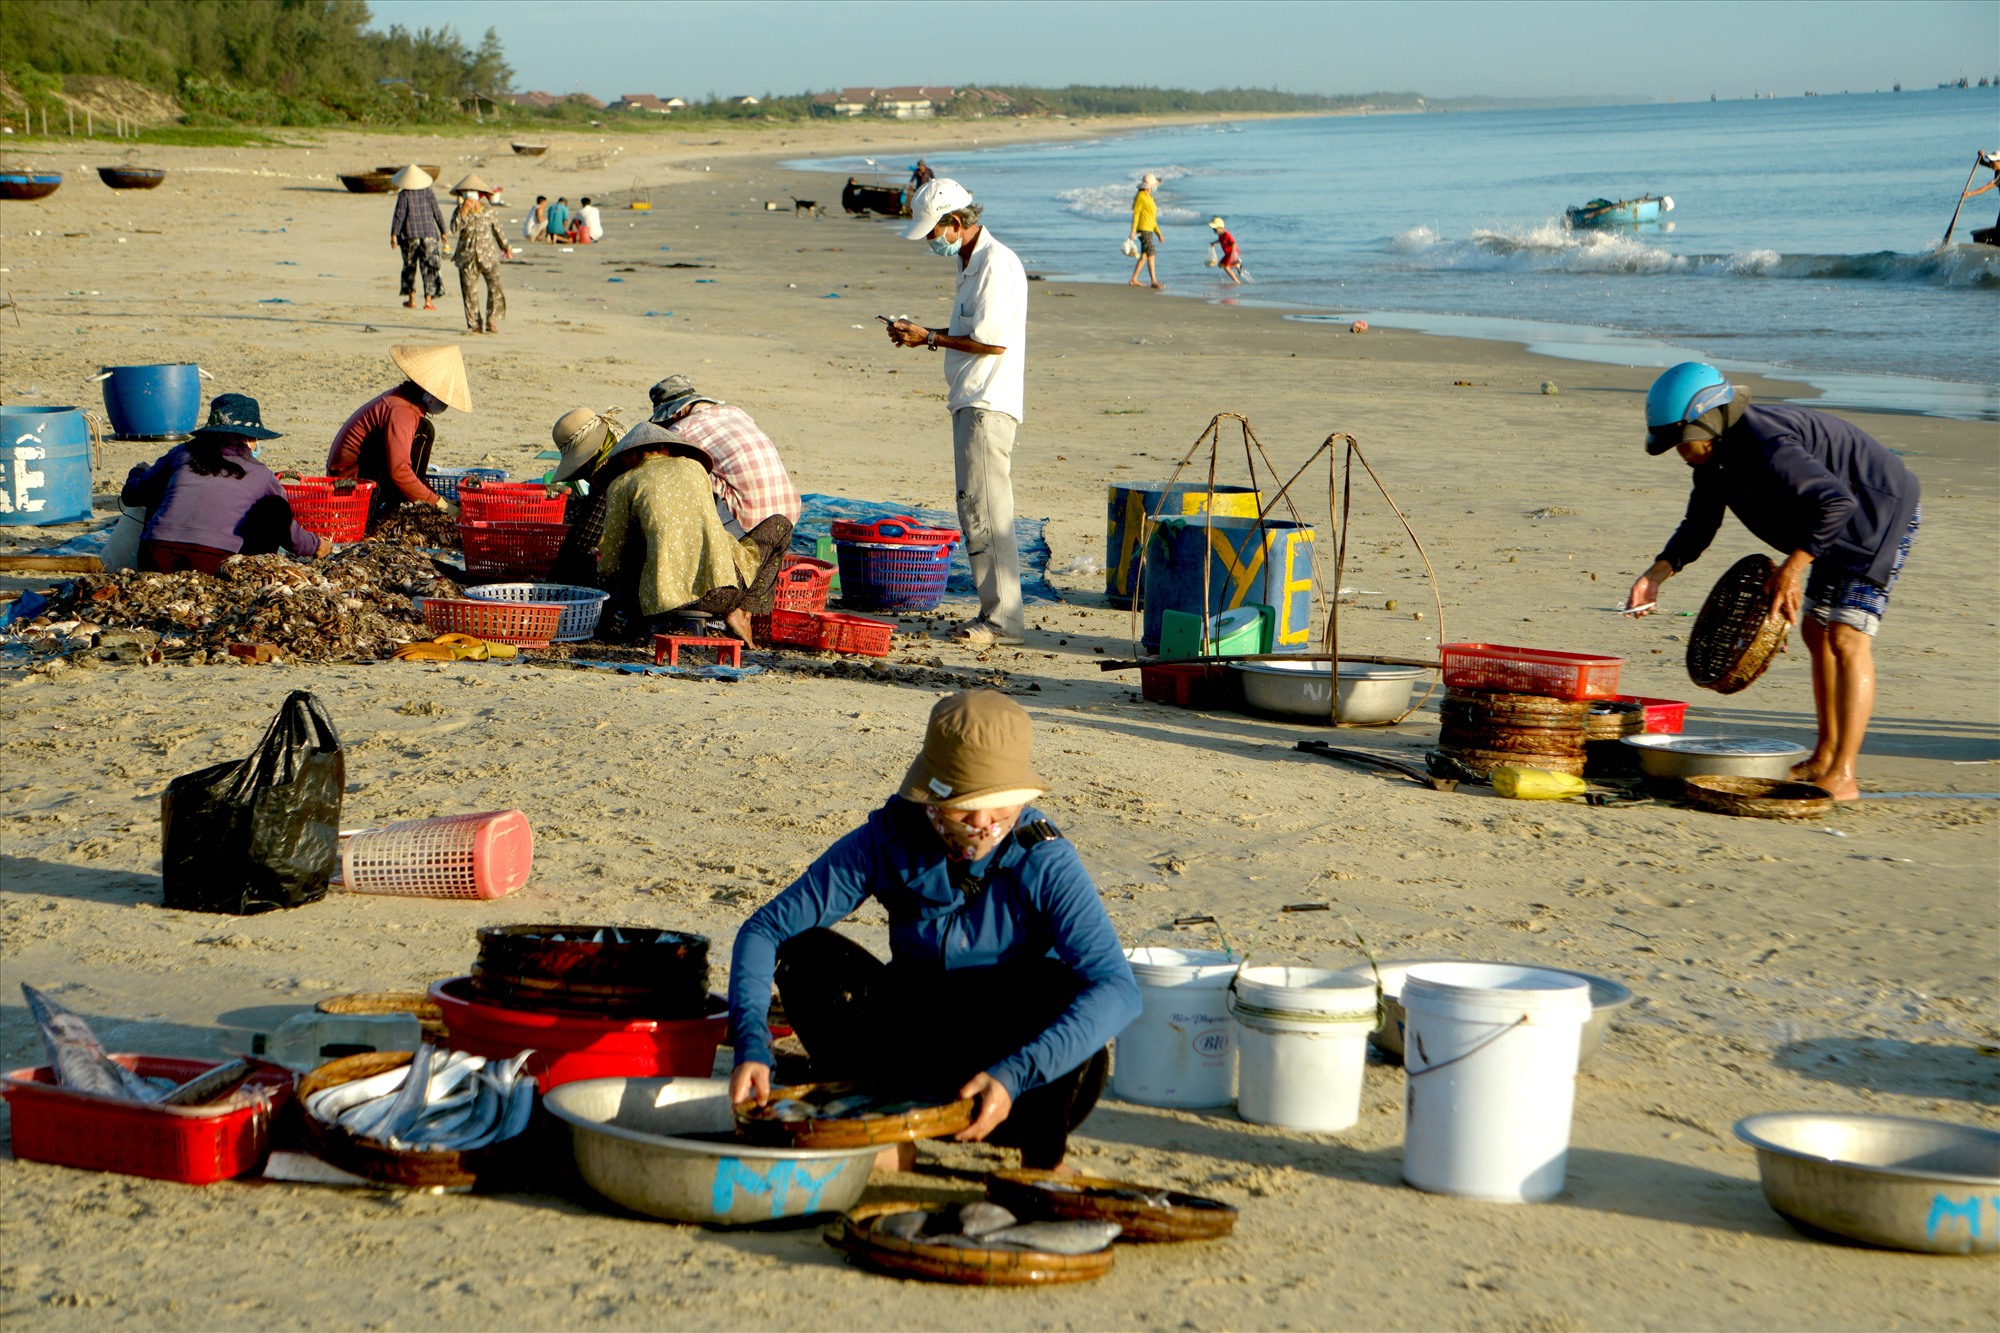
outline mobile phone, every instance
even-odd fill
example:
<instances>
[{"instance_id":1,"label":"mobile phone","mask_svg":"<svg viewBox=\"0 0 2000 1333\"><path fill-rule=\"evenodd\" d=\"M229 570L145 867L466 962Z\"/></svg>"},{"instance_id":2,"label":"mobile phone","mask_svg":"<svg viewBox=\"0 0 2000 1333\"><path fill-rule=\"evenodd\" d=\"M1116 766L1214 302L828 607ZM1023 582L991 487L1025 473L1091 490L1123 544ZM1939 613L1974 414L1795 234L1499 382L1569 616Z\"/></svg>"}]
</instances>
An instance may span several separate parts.
<instances>
[{"instance_id":1,"label":"mobile phone","mask_svg":"<svg viewBox=\"0 0 2000 1333\"><path fill-rule=\"evenodd\" d=\"M887 316L877 315L874 317L887 325L893 324L894 320Z\"/></svg>"}]
</instances>

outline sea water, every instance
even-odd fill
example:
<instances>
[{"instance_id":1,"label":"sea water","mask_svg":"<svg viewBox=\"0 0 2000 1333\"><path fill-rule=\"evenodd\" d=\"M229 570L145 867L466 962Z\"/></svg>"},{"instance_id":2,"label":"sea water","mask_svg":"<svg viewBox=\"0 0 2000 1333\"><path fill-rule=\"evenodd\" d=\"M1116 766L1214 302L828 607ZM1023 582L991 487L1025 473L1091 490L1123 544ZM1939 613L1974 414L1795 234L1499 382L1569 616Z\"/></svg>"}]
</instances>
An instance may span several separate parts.
<instances>
[{"instance_id":1,"label":"sea water","mask_svg":"<svg viewBox=\"0 0 2000 1333\"><path fill-rule=\"evenodd\" d=\"M1324 317L1515 341L1558 356L1662 367L1692 357L1811 381L1831 404L2000 420L2000 250L1968 245L1970 230L1995 222L1996 193L1967 202L1950 249L1937 248L1977 149L2000 147L2000 89L1950 90L1507 112L1323 117L1176 126L1099 139L928 154L930 166L965 183L987 208L986 222L1037 272L1091 281L1124 282L1132 263L1121 255L1135 179L1147 169L1160 175L1161 277L1171 294L1326 310ZM1604 232L1566 229L1562 210L1595 198L1648 194L1672 196L1677 206L1660 226ZM1225 217L1254 282L1238 289L1204 265L1212 215ZM898 183L913 160L856 158L801 164Z\"/></svg>"}]
</instances>

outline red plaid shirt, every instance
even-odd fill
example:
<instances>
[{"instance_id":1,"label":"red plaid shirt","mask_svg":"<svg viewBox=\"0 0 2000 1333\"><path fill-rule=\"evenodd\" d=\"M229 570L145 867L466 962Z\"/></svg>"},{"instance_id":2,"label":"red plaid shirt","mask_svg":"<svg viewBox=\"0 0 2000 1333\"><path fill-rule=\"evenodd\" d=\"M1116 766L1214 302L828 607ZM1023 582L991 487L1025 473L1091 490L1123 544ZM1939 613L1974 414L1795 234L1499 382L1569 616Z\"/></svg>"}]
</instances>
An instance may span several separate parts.
<instances>
[{"instance_id":1,"label":"red plaid shirt","mask_svg":"<svg viewBox=\"0 0 2000 1333\"><path fill-rule=\"evenodd\" d=\"M796 525L802 509L799 492L792 482L772 441L758 428L752 418L739 407L717 403L698 403L668 427L708 451L714 462L712 489L722 498L746 533L770 515L781 514Z\"/></svg>"}]
</instances>

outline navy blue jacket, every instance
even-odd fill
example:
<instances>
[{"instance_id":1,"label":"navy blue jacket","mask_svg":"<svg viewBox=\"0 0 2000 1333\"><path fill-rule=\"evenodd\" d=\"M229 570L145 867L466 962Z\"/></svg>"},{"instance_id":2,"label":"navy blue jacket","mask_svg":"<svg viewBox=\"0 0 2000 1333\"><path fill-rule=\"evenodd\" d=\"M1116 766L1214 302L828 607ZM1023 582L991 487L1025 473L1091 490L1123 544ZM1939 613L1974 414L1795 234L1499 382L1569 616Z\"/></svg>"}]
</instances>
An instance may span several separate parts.
<instances>
[{"instance_id":1,"label":"navy blue jacket","mask_svg":"<svg viewBox=\"0 0 2000 1333\"><path fill-rule=\"evenodd\" d=\"M1718 439L1710 462L1694 468L1694 483L1683 521L1658 557L1679 571L1704 553L1718 531L1725 508L1758 538L1787 554L1804 549L1817 562L1831 562L1847 573L1885 587L1901 540L1921 498L1918 480L1897 456L1861 429L1835 416L1804 407L1747 405L1740 421Z\"/></svg>"},{"instance_id":2,"label":"navy blue jacket","mask_svg":"<svg viewBox=\"0 0 2000 1333\"><path fill-rule=\"evenodd\" d=\"M890 914L891 968L947 970L987 968L1021 960L1055 957L1075 971L1083 987L1061 1016L1028 1046L986 1071L1017 1097L1078 1067L1139 1015L1141 998L1119 940L1073 845L1060 837L1025 846L1013 835L971 868L987 885L969 904L951 881L949 860L922 807L893 797L818 858L795 882L751 916L737 933L732 956L729 1002L737 1061L771 1064L767 1021L776 954L781 943L810 929L834 926L872 895ZM1020 814L1019 828L1043 816L1031 806Z\"/></svg>"}]
</instances>

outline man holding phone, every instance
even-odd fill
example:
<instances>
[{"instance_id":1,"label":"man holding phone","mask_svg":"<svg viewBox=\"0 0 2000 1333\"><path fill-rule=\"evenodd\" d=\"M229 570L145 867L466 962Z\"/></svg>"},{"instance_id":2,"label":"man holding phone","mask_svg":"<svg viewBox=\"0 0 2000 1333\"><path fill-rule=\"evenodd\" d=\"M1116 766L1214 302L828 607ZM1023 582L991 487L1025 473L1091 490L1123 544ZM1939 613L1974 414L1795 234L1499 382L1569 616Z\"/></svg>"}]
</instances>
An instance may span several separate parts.
<instances>
[{"instance_id":1,"label":"man holding phone","mask_svg":"<svg viewBox=\"0 0 2000 1333\"><path fill-rule=\"evenodd\" d=\"M899 347L942 350L952 420L958 514L980 603L979 615L952 628L952 638L976 647L1019 645L1025 629L1011 482L1011 454L1023 412L1027 278L1019 258L980 226L981 208L957 181L938 177L922 187L911 200L911 221L904 238L928 241L934 254L952 258L956 279L952 318L945 329L932 329L905 319L886 320L888 338Z\"/></svg>"}]
</instances>

